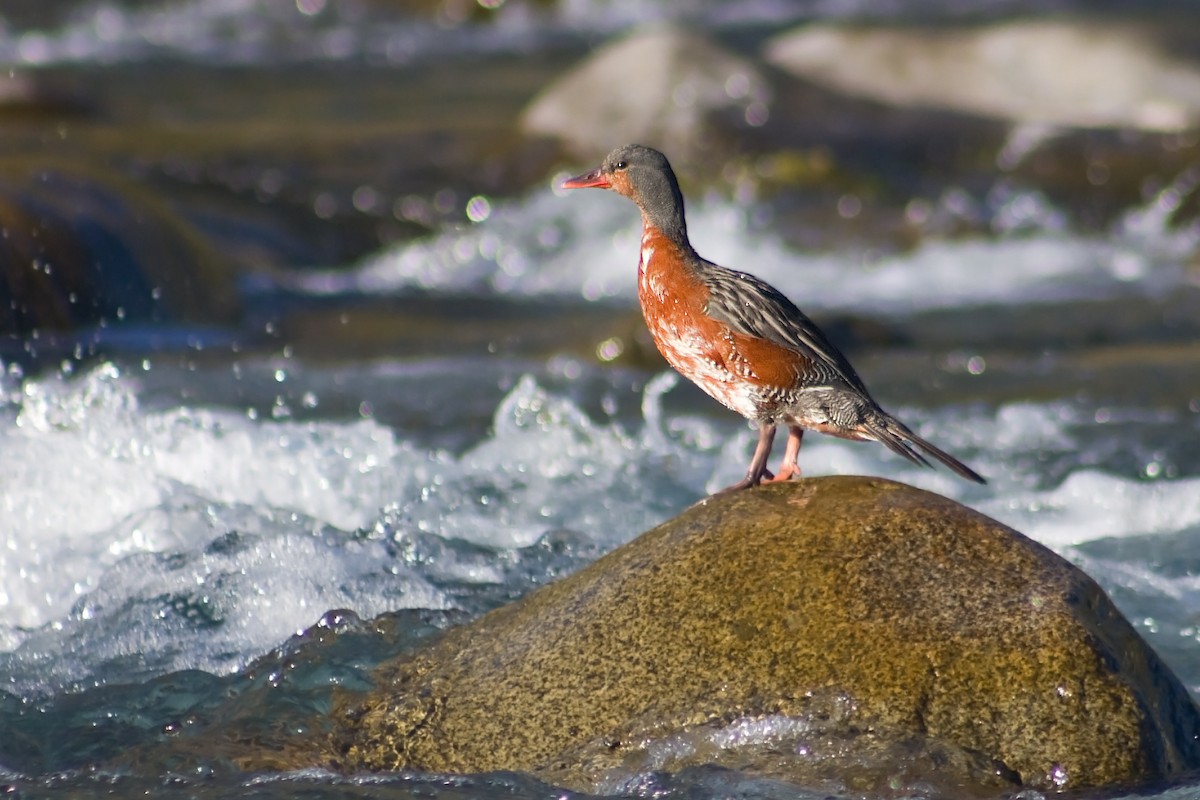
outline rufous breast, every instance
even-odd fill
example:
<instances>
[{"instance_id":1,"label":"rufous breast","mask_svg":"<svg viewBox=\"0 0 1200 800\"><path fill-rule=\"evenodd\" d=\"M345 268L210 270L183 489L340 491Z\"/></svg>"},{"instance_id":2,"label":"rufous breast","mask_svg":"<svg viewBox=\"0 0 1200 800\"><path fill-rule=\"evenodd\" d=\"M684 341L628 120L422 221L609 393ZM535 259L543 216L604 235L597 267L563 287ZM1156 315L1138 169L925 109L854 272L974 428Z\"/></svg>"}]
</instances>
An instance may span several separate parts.
<instances>
[{"instance_id":1,"label":"rufous breast","mask_svg":"<svg viewBox=\"0 0 1200 800\"><path fill-rule=\"evenodd\" d=\"M720 403L744 416L752 418L759 415L752 384L754 375L748 363L738 358L733 343L734 332L704 313L709 291L693 270L688 269L686 257L677 244L648 226L642 237L638 284L640 303L647 326L656 345L670 365Z\"/></svg>"}]
</instances>

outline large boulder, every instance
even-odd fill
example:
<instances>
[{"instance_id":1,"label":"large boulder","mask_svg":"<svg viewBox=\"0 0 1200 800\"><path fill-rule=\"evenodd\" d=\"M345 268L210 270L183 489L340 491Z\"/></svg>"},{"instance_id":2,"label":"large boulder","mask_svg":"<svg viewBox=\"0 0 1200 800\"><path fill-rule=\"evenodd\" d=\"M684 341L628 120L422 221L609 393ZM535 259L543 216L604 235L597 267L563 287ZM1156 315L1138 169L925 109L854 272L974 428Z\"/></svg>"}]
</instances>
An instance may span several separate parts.
<instances>
[{"instance_id":1,"label":"large boulder","mask_svg":"<svg viewBox=\"0 0 1200 800\"><path fill-rule=\"evenodd\" d=\"M806 785L879 789L919 783L954 791L1016 785L1073 788L1142 782L1200 766L1200 716L1185 690L1092 580L1060 557L1022 535L948 499L887 480L830 476L710 498L575 574L449 633L430 648L380 669L376 690L347 715L333 747L343 769L410 769L465 772L520 769L577 789L618 791L641 772L713 763L775 776Z\"/></svg>"},{"instance_id":2,"label":"large boulder","mask_svg":"<svg viewBox=\"0 0 1200 800\"><path fill-rule=\"evenodd\" d=\"M523 111L519 125L525 134L558 139L569 151L582 158L599 158L620 143L635 141L666 149L682 160L696 153L722 121L735 126L759 126L767 120L771 89L758 67L696 32L668 26L646 28L602 46L547 87Z\"/></svg>"},{"instance_id":3,"label":"large boulder","mask_svg":"<svg viewBox=\"0 0 1200 800\"><path fill-rule=\"evenodd\" d=\"M782 69L824 87L895 106L951 110L1018 123L1079 127L1123 127L1170 132L1200 124L1200 64L1172 56L1151 31L1124 23L1103 23L1045 19L1011 21L977 26L920 27L820 24L803 26L773 38L764 50L766 60Z\"/></svg>"}]
</instances>

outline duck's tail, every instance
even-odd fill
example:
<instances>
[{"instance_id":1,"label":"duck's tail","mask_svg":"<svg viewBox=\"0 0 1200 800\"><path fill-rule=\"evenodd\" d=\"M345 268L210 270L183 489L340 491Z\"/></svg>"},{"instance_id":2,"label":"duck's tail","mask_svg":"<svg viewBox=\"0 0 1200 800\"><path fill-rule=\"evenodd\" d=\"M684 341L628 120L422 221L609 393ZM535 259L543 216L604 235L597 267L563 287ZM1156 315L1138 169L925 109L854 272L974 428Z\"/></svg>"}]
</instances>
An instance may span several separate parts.
<instances>
[{"instance_id":1,"label":"duck's tail","mask_svg":"<svg viewBox=\"0 0 1200 800\"><path fill-rule=\"evenodd\" d=\"M872 420L864 425L864 432L896 453L910 461L928 467L932 467L926 455L938 461L963 478L981 484L987 483L984 478L957 459L916 434L900 421L881 411L877 418Z\"/></svg>"}]
</instances>

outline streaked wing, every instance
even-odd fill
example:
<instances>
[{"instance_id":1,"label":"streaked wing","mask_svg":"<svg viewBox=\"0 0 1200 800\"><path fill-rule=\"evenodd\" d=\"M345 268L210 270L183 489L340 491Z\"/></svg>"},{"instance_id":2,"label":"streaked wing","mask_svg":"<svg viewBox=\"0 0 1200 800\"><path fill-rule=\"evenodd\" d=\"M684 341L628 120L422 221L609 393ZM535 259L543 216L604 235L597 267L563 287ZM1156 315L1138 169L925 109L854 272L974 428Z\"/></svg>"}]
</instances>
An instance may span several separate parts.
<instances>
[{"instance_id":1,"label":"streaked wing","mask_svg":"<svg viewBox=\"0 0 1200 800\"><path fill-rule=\"evenodd\" d=\"M704 261L700 275L709 292L709 300L705 311L711 317L730 326L735 332L768 340L806 356L813 362L816 374L810 384L827 381L834 386L839 382L867 394L865 386L853 368L837 348L828 341L816 325L790 300L769 284L747 273L727 269Z\"/></svg>"}]
</instances>

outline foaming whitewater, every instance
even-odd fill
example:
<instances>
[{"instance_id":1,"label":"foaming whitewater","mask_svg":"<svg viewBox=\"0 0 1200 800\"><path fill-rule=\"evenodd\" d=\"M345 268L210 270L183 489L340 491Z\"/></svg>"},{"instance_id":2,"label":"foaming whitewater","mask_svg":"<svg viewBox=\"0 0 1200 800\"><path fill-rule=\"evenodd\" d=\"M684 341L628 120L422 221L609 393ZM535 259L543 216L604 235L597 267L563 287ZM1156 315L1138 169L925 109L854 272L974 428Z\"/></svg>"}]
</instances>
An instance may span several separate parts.
<instances>
[{"instance_id":1,"label":"foaming whitewater","mask_svg":"<svg viewBox=\"0 0 1200 800\"><path fill-rule=\"evenodd\" d=\"M8 379L0 441L0 499L7 525L0 563L0 648L11 652L0 660L13 690L46 692L119 667L123 678L189 667L227 673L314 621L328 608L350 608L365 618L396 608L445 608L457 605L436 582L505 583L512 552L562 530L608 550L663 518L700 488L676 485L656 472L665 437L592 421L573 402L550 394L527 375L500 401L489 437L461 454L415 446L374 420L292 422L256 419L254 415L223 408L142 409L137 377L106 363L77 378ZM472 549L443 548L435 564L419 554L432 548L421 536L492 549L491 563Z\"/></svg>"},{"instance_id":2,"label":"foaming whitewater","mask_svg":"<svg viewBox=\"0 0 1200 800\"><path fill-rule=\"evenodd\" d=\"M158 413L140 410L136 383L112 365L103 365L75 380L30 380L9 391L4 428L0 432L0 504L6 520L5 547L0 552L0 647L14 651L6 674L17 689L47 691L83 678L104 664L122 666L124 677L191 666L221 672L236 667L264 646L314 621L327 608L353 607L367 615L402 607L443 608L445 597L399 563L386 572L384 544L346 533L367 524L391 496L393 464L413 458L388 430L367 419L350 424L253 422L229 410L180 407Z\"/></svg>"},{"instance_id":3,"label":"foaming whitewater","mask_svg":"<svg viewBox=\"0 0 1200 800\"><path fill-rule=\"evenodd\" d=\"M400 294L415 290L451 294L524 297L581 297L587 300L627 300L635 296L633 277L640 234L635 208L624 199L608 193L542 189L523 200L500 202L486 219L478 224L450 229L422 240L394 247L369 258L351 270L339 269L301 276L301 287L316 294L355 292L370 294ZM566 174L552 181L556 186ZM620 253L630 254L622 261Z\"/></svg>"},{"instance_id":4,"label":"foaming whitewater","mask_svg":"<svg viewBox=\"0 0 1200 800\"><path fill-rule=\"evenodd\" d=\"M49 694L67 686L142 678L191 667L222 674L237 670L335 607L368 617L399 608L479 610L584 564L741 476L754 441L753 431L735 419L694 417L671 409L676 376L667 372L641 388L607 372L611 392L641 413L588 415L552 375L525 374L501 396L485 436L460 450L430 446L419 431L390 427L368 417L279 421L232 408L145 401L139 371L104 363L78 376L6 377L0 395L0 502L6 525L0 557L0 673L18 694ZM1068 554L1097 542L1129 537L1149 542L1138 554L1152 560L1158 543L1200 535L1200 478L1174 470L1182 452L1131 450L1122 461L1111 457L1110 440L1123 437L1117 414L1106 428L1072 405L1017 403L994 409L897 410L914 428L981 469L991 482L980 488L944 472L918 469L874 445L808 436L802 459L807 474L875 474L901 480L959 499ZM1152 564L1104 557L1101 578L1149 603L1159 624L1181 632L1200 607L1200 593ZM329 399L344 386L411 372L416 391L454 392L464 373L396 363L362 367L358 382L316 371L304 375L307 390ZM1200 415L1134 416L1141 437L1148 426L1184 446L1200 434ZM209 379L156 367L156 392ZM276 364L242 364L245 380L276 373ZM549 543L571 550L567 561L546 565ZM1157 586L1150 600L1140 587Z\"/></svg>"},{"instance_id":5,"label":"foaming whitewater","mask_svg":"<svg viewBox=\"0 0 1200 800\"><path fill-rule=\"evenodd\" d=\"M894 315L946 308L1107 298L1136 292L1158 298L1191 280L1186 262L1200 241L1200 224L1171 229L1171 212L1194 186L1183 175L1186 191L1174 185L1118 221L1110 235L1092 236L1067 231L1039 198L1029 193L1004 193L993 212L995 226L1008 232L999 237L948 239L928 238L912 251L865 260L840 252L825 253L797 252L769 228L769 212L761 206L741 206L713 196L688 205L689 233L695 247L706 259L765 278L806 309L856 311ZM641 218L629 201L607 192L564 191L548 187L521 200L500 203L484 221L397 246L367 260L352 270L307 275L302 286L312 293L402 294L415 291L460 295L528 298L553 297L634 304Z\"/></svg>"}]
</instances>

